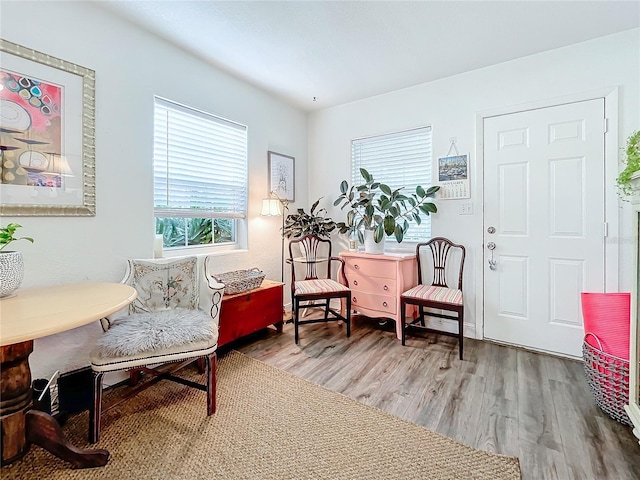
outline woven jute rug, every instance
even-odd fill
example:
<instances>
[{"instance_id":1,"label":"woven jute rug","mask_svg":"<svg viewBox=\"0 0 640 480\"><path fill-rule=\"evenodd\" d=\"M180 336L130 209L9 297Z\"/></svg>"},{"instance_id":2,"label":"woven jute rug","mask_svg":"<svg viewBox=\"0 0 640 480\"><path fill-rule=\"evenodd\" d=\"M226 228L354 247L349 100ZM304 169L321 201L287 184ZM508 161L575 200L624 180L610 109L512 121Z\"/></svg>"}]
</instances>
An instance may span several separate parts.
<instances>
[{"instance_id":1,"label":"woven jute rug","mask_svg":"<svg viewBox=\"0 0 640 480\"><path fill-rule=\"evenodd\" d=\"M210 417L206 417L206 398L204 392L172 382L162 382L104 415L101 441L95 446L107 449L112 456L105 467L77 471L38 447L33 447L22 460L1 470L2 479L143 479L310 480L469 479L506 480L521 479L518 459L480 451L316 385L236 352L231 352L220 361L218 371L217 413ZM88 419L86 413L72 417L64 427L66 435L78 447L89 447L86 440ZM183 376L202 381L195 370L185 369Z\"/></svg>"}]
</instances>

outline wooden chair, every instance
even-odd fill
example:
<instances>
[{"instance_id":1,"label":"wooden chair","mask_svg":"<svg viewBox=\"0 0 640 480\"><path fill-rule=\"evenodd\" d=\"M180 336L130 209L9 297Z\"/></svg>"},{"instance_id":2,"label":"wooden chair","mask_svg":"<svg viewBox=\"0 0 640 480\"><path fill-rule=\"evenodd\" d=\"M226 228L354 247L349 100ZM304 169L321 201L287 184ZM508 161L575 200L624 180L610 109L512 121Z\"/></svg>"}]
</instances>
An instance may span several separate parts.
<instances>
[{"instance_id":1,"label":"wooden chair","mask_svg":"<svg viewBox=\"0 0 640 480\"><path fill-rule=\"evenodd\" d=\"M344 262L340 257L331 257L331 242L314 235L308 235L299 239L291 240L289 244L289 258L287 262L291 264L291 295L293 306L293 316L295 336L295 343L299 343L299 325L322 322L343 320L346 324L347 336L349 338L351 331L350 319L351 301L351 292L344 271ZM300 320L300 308L324 307L324 317L320 319ZM346 301L345 317L339 312L330 308L330 301L335 298ZM341 283L331 279L332 262L340 263ZM296 272L296 267L304 270L304 275ZM293 255L295 250L298 255ZM333 315L330 319L329 313Z\"/></svg>"},{"instance_id":2,"label":"wooden chair","mask_svg":"<svg viewBox=\"0 0 640 480\"><path fill-rule=\"evenodd\" d=\"M416 256L418 272L418 285L403 293L401 297L402 345L405 345L407 329L416 327L430 332L453 336L457 336L459 340L459 358L463 360L463 337L464 311L462 285L465 250L464 246L456 244L443 237L434 237L430 241L416 245ZM458 334L426 327L425 316L429 316L454 320L458 322ZM419 312L418 317L414 322L406 324L406 304L418 306ZM423 269L428 263L433 273L433 277L430 283L423 283ZM447 282L447 278L452 276L457 273L457 288L450 288ZM426 308L443 310L456 313L456 315L445 314L424 310ZM420 252L428 248L431 254L430 263L427 255L423 260Z\"/></svg>"},{"instance_id":3,"label":"wooden chair","mask_svg":"<svg viewBox=\"0 0 640 480\"><path fill-rule=\"evenodd\" d=\"M212 415L216 408L216 354L218 335L218 322L224 285L216 283L206 272L206 257L199 263L196 257L185 257L179 259L129 260L124 282L131 285L139 292L137 298L129 307L129 314L116 319L103 319L101 323L105 331L90 356L93 373L93 404L90 410L89 439L91 443L98 442L100 435L101 414L165 378L207 392L207 415ZM137 383L141 371L154 377L135 387L121 400L107 407L102 408L102 380L105 372L128 371L133 384ZM172 375L179 369L196 360L200 360L199 367L206 369L206 386ZM162 363L161 367L148 368Z\"/></svg>"}]
</instances>

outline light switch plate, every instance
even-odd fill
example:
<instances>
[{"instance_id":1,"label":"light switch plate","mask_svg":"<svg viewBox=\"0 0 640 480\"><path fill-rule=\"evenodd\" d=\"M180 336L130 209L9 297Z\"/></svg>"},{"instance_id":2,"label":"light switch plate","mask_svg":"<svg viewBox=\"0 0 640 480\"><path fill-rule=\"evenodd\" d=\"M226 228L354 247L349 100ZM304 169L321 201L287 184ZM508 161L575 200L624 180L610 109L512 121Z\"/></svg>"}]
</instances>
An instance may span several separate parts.
<instances>
[{"instance_id":1,"label":"light switch plate","mask_svg":"<svg viewBox=\"0 0 640 480\"><path fill-rule=\"evenodd\" d=\"M465 202L461 204L460 211L460 215L472 215L473 213L473 204L470 202Z\"/></svg>"}]
</instances>

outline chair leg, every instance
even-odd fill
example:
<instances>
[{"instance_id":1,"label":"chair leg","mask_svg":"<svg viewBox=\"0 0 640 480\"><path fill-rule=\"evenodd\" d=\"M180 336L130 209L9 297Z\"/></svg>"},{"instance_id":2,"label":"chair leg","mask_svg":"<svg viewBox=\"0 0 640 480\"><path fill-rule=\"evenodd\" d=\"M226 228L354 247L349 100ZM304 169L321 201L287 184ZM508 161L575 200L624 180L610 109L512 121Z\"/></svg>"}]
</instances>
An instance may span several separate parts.
<instances>
[{"instance_id":1,"label":"chair leg","mask_svg":"<svg viewBox=\"0 0 640 480\"><path fill-rule=\"evenodd\" d=\"M351 334L351 299L350 295L346 297L346 312L345 319L346 317L347 337L349 338Z\"/></svg>"},{"instance_id":2,"label":"chair leg","mask_svg":"<svg viewBox=\"0 0 640 480\"><path fill-rule=\"evenodd\" d=\"M206 365L207 387L207 415L209 416L216 412L216 380L217 360L217 356L215 352L203 358Z\"/></svg>"},{"instance_id":3,"label":"chair leg","mask_svg":"<svg viewBox=\"0 0 640 480\"><path fill-rule=\"evenodd\" d=\"M459 338L459 356L460 360L463 360L463 337L464 339L463 332L464 321L463 318L464 318L463 309L462 309L458 312L459 332L458 334Z\"/></svg>"},{"instance_id":4,"label":"chair leg","mask_svg":"<svg viewBox=\"0 0 640 480\"><path fill-rule=\"evenodd\" d=\"M197 370L199 374L202 374L206 372L206 359L203 357L196 359Z\"/></svg>"},{"instance_id":5,"label":"chair leg","mask_svg":"<svg viewBox=\"0 0 640 480\"><path fill-rule=\"evenodd\" d=\"M93 444L99 441L100 435L100 428L102 405L102 383L104 372L94 372L93 373L93 400L89 414L89 442Z\"/></svg>"},{"instance_id":6,"label":"chair leg","mask_svg":"<svg viewBox=\"0 0 640 480\"><path fill-rule=\"evenodd\" d=\"M420 305L419 310L420 322L422 327L426 327L425 322L425 314L424 307Z\"/></svg>"},{"instance_id":7,"label":"chair leg","mask_svg":"<svg viewBox=\"0 0 640 480\"><path fill-rule=\"evenodd\" d=\"M330 299L328 299L326 300L324 316L324 320L327 321L328 319L330 304Z\"/></svg>"},{"instance_id":8,"label":"chair leg","mask_svg":"<svg viewBox=\"0 0 640 480\"><path fill-rule=\"evenodd\" d=\"M140 370L136 369L132 369L128 371L129 375L129 385L132 386L136 386L140 379Z\"/></svg>"},{"instance_id":9,"label":"chair leg","mask_svg":"<svg viewBox=\"0 0 640 480\"><path fill-rule=\"evenodd\" d=\"M294 325L294 340L295 344L298 344L299 340L299 326L298 322L299 310L299 300L296 298L294 301L294 311L293 315Z\"/></svg>"},{"instance_id":10,"label":"chair leg","mask_svg":"<svg viewBox=\"0 0 640 480\"><path fill-rule=\"evenodd\" d=\"M401 310L400 314L401 330L401 342L402 346L405 346L406 342L406 321L405 317L406 313L406 304L405 300L401 297Z\"/></svg>"}]
</instances>

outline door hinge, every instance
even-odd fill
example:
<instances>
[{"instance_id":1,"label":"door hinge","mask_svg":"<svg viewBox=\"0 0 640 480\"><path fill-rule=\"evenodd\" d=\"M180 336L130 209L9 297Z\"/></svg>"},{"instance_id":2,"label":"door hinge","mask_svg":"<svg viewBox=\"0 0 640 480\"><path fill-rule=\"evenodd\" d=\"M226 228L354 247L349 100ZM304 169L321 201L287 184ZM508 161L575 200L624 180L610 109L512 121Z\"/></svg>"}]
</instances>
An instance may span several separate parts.
<instances>
[{"instance_id":1,"label":"door hinge","mask_svg":"<svg viewBox=\"0 0 640 480\"><path fill-rule=\"evenodd\" d=\"M604 222L604 237L608 237L608 222Z\"/></svg>"},{"instance_id":2,"label":"door hinge","mask_svg":"<svg viewBox=\"0 0 640 480\"><path fill-rule=\"evenodd\" d=\"M603 129L604 133L607 133L608 131L608 118L605 117L603 120Z\"/></svg>"}]
</instances>

